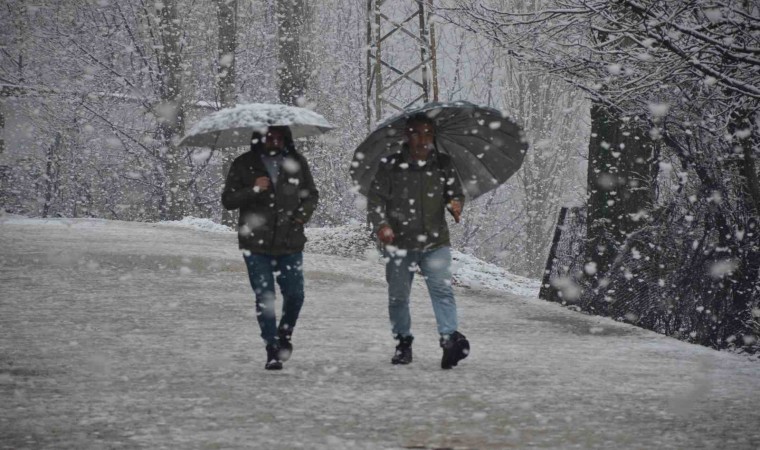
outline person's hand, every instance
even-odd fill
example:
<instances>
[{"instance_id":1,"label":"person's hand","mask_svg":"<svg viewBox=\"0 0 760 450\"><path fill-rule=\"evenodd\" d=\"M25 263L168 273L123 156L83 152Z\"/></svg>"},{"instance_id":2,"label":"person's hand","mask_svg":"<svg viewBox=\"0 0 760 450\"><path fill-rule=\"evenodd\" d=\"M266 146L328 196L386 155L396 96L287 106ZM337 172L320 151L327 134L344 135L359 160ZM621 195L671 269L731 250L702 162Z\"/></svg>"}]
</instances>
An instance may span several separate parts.
<instances>
[{"instance_id":1,"label":"person's hand","mask_svg":"<svg viewBox=\"0 0 760 450\"><path fill-rule=\"evenodd\" d=\"M257 178L256 179L254 183L254 191L258 192L265 191L270 187L271 183L269 178L265 176L261 176Z\"/></svg>"},{"instance_id":2,"label":"person's hand","mask_svg":"<svg viewBox=\"0 0 760 450\"><path fill-rule=\"evenodd\" d=\"M454 218L455 222L459 224L461 216L462 210L462 202L458 200L451 200L453 201L449 202L448 208Z\"/></svg>"},{"instance_id":3,"label":"person's hand","mask_svg":"<svg viewBox=\"0 0 760 450\"><path fill-rule=\"evenodd\" d=\"M377 235L379 240L384 244L389 244L393 242L395 235L391 227L387 225L384 225L378 230Z\"/></svg>"}]
</instances>

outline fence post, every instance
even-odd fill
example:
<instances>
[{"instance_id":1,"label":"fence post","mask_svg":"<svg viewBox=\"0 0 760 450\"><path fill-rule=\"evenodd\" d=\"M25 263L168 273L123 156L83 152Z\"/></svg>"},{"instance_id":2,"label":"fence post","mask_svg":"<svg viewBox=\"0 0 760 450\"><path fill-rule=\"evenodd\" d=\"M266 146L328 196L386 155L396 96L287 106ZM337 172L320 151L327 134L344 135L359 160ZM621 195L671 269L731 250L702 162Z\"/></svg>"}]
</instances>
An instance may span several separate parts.
<instances>
[{"instance_id":1,"label":"fence post","mask_svg":"<svg viewBox=\"0 0 760 450\"><path fill-rule=\"evenodd\" d=\"M556 253L564 225L568 207L562 207L560 212L555 230L551 247L547 260L539 294L539 298L551 301L555 294L554 290L550 284L550 277L553 266L556 260Z\"/></svg>"}]
</instances>

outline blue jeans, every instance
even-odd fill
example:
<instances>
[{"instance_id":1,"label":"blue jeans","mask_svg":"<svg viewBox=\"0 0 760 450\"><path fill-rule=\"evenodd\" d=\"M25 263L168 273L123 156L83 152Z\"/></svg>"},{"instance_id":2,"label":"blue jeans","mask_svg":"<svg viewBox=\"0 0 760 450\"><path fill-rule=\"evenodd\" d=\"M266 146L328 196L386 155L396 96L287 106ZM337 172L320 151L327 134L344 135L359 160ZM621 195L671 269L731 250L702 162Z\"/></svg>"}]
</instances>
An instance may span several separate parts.
<instances>
[{"instance_id":1,"label":"blue jeans","mask_svg":"<svg viewBox=\"0 0 760 450\"><path fill-rule=\"evenodd\" d=\"M409 299L413 280L415 272L419 267L426 282L431 300L437 324L438 332L443 336L449 335L458 329L456 304L451 283L451 252L449 247L441 247L430 250L397 250L393 252L385 251L384 255L387 261L386 266L386 279L388 283L389 303L389 313L392 331L393 335L411 336L411 319L409 307Z\"/></svg>"},{"instance_id":2,"label":"blue jeans","mask_svg":"<svg viewBox=\"0 0 760 450\"><path fill-rule=\"evenodd\" d=\"M303 252L277 256L253 253L244 257L247 266L250 282L255 294L257 320L261 330L261 337L270 345L277 342L277 331L275 307L275 289L274 284L275 278L280 289L283 298L282 313L279 328L292 331L295 326L304 301Z\"/></svg>"}]
</instances>

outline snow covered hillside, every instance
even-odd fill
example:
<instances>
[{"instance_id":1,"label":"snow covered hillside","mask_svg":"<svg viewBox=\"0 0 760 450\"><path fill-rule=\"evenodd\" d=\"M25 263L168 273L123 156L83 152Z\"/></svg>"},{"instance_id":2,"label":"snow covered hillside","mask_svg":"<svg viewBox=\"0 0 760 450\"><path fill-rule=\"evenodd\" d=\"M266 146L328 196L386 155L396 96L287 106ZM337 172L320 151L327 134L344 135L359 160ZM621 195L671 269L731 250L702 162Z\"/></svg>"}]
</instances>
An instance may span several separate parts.
<instances>
[{"instance_id":1,"label":"snow covered hillside","mask_svg":"<svg viewBox=\"0 0 760 450\"><path fill-rule=\"evenodd\" d=\"M311 230L305 261L307 299L294 338L295 353L281 373L267 372L253 309L253 299L234 233L201 224L155 224L98 220L37 220L5 216L0 223L0 448L149 448L386 449L421 448L499 449L503 448L750 449L760 448L760 366L741 357L688 344L608 319L583 315L535 298L535 282L510 277L491 267L458 254L461 286L456 288L462 327L472 344L472 355L452 371L442 371L430 301L422 283L413 288L414 363L402 367L389 364L394 345L387 324L387 301L382 266L374 257L328 251L334 230Z\"/></svg>"},{"instance_id":2,"label":"snow covered hillside","mask_svg":"<svg viewBox=\"0 0 760 450\"><path fill-rule=\"evenodd\" d=\"M529 297L537 297L540 287L540 280L533 280L506 272L504 269L453 249L452 253L453 263L454 285L479 290L491 290L507 292ZM306 252L324 255L332 255L363 259L381 264L378 270L382 271L382 263L374 242L361 225L324 228L306 228L306 233L309 240L306 245ZM181 221L163 222L165 224L224 233L233 233L230 229L207 219L188 218Z\"/></svg>"}]
</instances>

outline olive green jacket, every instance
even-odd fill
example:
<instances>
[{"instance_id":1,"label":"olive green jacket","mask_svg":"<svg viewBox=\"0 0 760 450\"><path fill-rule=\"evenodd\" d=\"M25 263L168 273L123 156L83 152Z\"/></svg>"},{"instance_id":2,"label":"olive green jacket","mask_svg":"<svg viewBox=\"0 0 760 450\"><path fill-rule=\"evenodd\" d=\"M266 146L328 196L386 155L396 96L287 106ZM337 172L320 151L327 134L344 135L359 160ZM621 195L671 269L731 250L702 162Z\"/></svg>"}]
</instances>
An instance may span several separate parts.
<instances>
[{"instance_id":1,"label":"olive green jacket","mask_svg":"<svg viewBox=\"0 0 760 450\"><path fill-rule=\"evenodd\" d=\"M368 220L375 234L383 225L389 225L394 232L395 238L391 245L404 249L432 249L444 246L450 246L450 237L445 217L446 205L455 198L464 204L464 193L459 179L449 155L433 150L423 166L413 161L406 146L402 151L386 158L380 165L370 188L368 196Z\"/></svg>"}]
</instances>

